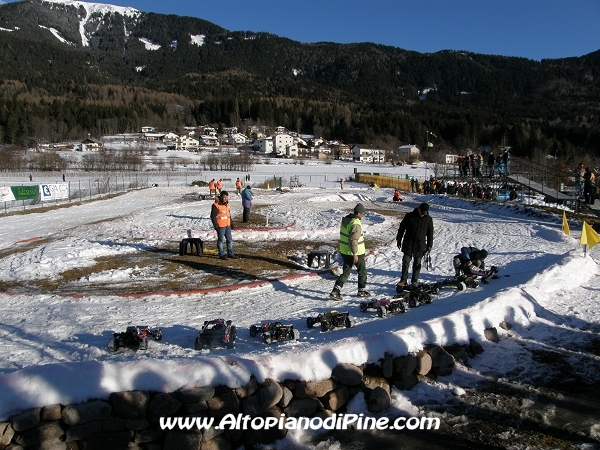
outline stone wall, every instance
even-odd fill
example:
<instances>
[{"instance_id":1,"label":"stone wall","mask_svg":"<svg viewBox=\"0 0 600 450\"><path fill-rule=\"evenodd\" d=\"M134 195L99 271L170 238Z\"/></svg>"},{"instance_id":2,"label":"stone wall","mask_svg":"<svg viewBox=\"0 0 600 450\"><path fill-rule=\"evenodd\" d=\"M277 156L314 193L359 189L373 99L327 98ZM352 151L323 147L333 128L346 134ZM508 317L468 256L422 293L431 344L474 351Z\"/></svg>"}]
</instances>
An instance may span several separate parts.
<instances>
[{"instance_id":1,"label":"stone wall","mask_svg":"<svg viewBox=\"0 0 600 450\"><path fill-rule=\"evenodd\" d=\"M233 389L222 386L185 388L171 393L156 393L144 391L113 392L109 398L71 405L49 405L24 411L0 423L0 450L38 449L43 450L108 450L131 449L164 450L233 449L245 444L248 449L259 443L268 444L286 436L286 430L225 430L210 428L202 431L160 430L159 417L213 417L218 420L229 414L241 414L253 417L318 417L325 419L335 413L343 413L349 400L359 393L363 393L370 412L375 414L385 410L391 406L390 386L405 390L410 389L422 379L434 379L438 376L451 374L456 360L468 366L468 359L483 351L480 344L472 340L469 345L454 345L449 347L429 346L414 355L396 356L387 354L379 363L360 366L342 363L334 367L330 379L308 382L287 380L280 382L269 379L260 384L253 378L243 387Z\"/></svg>"}]
</instances>

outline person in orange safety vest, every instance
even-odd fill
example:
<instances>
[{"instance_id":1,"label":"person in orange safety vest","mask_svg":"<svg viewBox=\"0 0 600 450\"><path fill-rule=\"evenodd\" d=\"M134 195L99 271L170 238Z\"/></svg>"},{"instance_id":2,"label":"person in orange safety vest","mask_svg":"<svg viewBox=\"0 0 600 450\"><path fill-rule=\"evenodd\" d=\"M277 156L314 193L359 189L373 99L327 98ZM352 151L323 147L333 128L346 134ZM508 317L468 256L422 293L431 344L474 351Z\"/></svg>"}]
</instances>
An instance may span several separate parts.
<instances>
[{"instance_id":1,"label":"person in orange safety vest","mask_svg":"<svg viewBox=\"0 0 600 450\"><path fill-rule=\"evenodd\" d=\"M220 259L234 258L238 258L233 251L232 231L233 226L230 208L228 201L229 195L227 191L221 191L218 197L213 204L211 210L211 220L214 228L217 232L217 248ZM227 251L225 252L223 246L224 241L226 241L226 247Z\"/></svg>"}]
</instances>

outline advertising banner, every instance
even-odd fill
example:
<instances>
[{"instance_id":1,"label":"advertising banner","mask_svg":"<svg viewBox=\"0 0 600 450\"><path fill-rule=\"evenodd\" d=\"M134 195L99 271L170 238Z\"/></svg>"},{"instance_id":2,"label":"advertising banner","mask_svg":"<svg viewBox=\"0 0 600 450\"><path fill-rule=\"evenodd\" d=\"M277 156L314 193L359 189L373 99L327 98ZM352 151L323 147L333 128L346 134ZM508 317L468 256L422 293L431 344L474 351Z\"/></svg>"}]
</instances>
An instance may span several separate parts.
<instances>
[{"instance_id":1,"label":"advertising banner","mask_svg":"<svg viewBox=\"0 0 600 450\"><path fill-rule=\"evenodd\" d=\"M40 192L40 199L43 203L45 201L56 200L64 200L69 198L69 188L68 183L58 183L54 184L42 184L39 186Z\"/></svg>"},{"instance_id":2,"label":"advertising banner","mask_svg":"<svg viewBox=\"0 0 600 450\"><path fill-rule=\"evenodd\" d=\"M6 186L2 186L1 188L0 186L0 202L13 201L15 200L15 197L10 187Z\"/></svg>"},{"instance_id":3,"label":"advertising banner","mask_svg":"<svg viewBox=\"0 0 600 450\"><path fill-rule=\"evenodd\" d=\"M37 199L39 192L39 188L38 184L33 186L12 186L11 189L16 200L22 200Z\"/></svg>"}]
</instances>

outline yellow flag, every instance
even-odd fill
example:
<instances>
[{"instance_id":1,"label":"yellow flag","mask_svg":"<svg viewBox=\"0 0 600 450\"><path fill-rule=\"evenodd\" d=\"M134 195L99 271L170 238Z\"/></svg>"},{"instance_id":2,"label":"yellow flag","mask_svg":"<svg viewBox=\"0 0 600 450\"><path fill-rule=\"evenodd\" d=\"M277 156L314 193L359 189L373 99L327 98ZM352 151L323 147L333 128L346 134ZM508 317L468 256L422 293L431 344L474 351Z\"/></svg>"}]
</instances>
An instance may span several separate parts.
<instances>
[{"instance_id":1,"label":"yellow flag","mask_svg":"<svg viewBox=\"0 0 600 450\"><path fill-rule=\"evenodd\" d=\"M566 235L570 235L570 230L566 216L566 212L564 211L563 210L562 227L563 231Z\"/></svg>"},{"instance_id":2,"label":"yellow flag","mask_svg":"<svg viewBox=\"0 0 600 450\"><path fill-rule=\"evenodd\" d=\"M582 233L580 243L581 245L587 244L590 250L592 248L597 244L600 243L600 237L593 228L584 221Z\"/></svg>"}]
</instances>

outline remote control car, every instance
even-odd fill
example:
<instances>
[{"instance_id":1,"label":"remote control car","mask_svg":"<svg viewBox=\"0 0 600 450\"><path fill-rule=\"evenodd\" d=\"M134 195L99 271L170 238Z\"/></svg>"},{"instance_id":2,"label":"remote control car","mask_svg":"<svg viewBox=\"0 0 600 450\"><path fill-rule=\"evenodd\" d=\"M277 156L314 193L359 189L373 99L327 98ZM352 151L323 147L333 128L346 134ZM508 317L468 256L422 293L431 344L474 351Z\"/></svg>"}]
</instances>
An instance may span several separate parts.
<instances>
[{"instance_id":1,"label":"remote control car","mask_svg":"<svg viewBox=\"0 0 600 450\"><path fill-rule=\"evenodd\" d=\"M380 299L374 299L369 302L364 302L360 303L360 309L362 312L366 312L370 309L376 309L379 317L383 317L390 313L394 313L401 312L403 313L408 311L404 299L405 295L397 295L393 297L387 297Z\"/></svg>"},{"instance_id":2,"label":"remote control car","mask_svg":"<svg viewBox=\"0 0 600 450\"><path fill-rule=\"evenodd\" d=\"M146 350L148 346L148 336L152 337L159 342L162 338L162 333L161 329L152 330L149 326L128 326L125 332L117 333L113 333L113 338L109 340L108 347L109 351L116 351L122 347L136 348L140 350Z\"/></svg>"},{"instance_id":3,"label":"remote control car","mask_svg":"<svg viewBox=\"0 0 600 450\"><path fill-rule=\"evenodd\" d=\"M265 344L290 340L298 340L300 337L300 332L292 325L283 325L281 322L265 323L260 327L254 329L254 334L251 326L251 336L255 336L259 333L262 333L262 339Z\"/></svg>"},{"instance_id":4,"label":"remote control car","mask_svg":"<svg viewBox=\"0 0 600 450\"><path fill-rule=\"evenodd\" d=\"M355 319L347 312L339 312L335 310L313 317L307 318L307 327L312 329L315 324L320 323L321 330L324 332L334 328L347 327L347 328L354 327L355 323Z\"/></svg>"},{"instance_id":5,"label":"remote control car","mask_svg":"<svg viewBox=\"0 0 600 450\"><path fill-rule=\"evenodd\" d=\"M259 325L251 325L249 330L251 335L249 336L254 337L258 334L262 334L266 332L273 326L274 327L281 326L283 325L279 322L264 322L263 324Z\"/></svg>"},{"instance_id":6,"label":"remote control car","mask_svg":"<svg viewBox=\"0 0 600 450\"><path fill-rule=\"evenodd\" d=\"M205 348L212 348L221 346L225 346L230 349L234 347L235 340L237 335L236 327L233 325L231 320L225 321L223 318L203 322L204 324L198 334L195 341L195 350L201 350Z\"/></svg>"},{"instance_id":7,"label":"remote control car","mask_svg":"<svg viewBox=\"0 0 600 450\"><path fill-rule=\"evenodd\" d=\"M439 293L440 287L440 283L437 282L433 283L428 283L421 282L417 283L414 283L402 285L396 285L396 291L399 295L407 291L415 291L430 294L435 294Z\"/></svg>"}]
</instances>

